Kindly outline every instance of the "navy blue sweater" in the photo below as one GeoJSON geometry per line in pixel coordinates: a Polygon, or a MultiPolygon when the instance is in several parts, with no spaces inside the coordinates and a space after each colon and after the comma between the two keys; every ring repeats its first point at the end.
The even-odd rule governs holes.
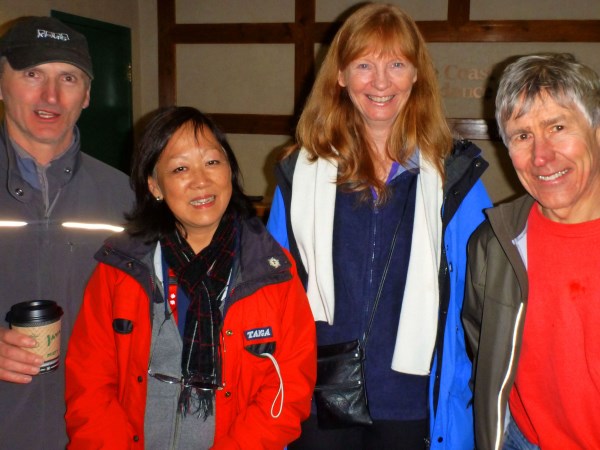
{"type": "Polygon", "coordinates": [[[369,320],[396,226],[401,219],[397,240],[366,350],[365,373],[370,413],[375,420],[412,420],[427,418],[427,399],[428,377],[407,375],[392,371],[391,364],[398,326],[410,254],[415,204],[417,177],[416,172],[404,171],[389,182],[390,196],[383,205],[376,206],[374,201],[361,201],[360,194],[347,192],[339,187],[336,197],[333,237],[333,265],[335,285],[335,323],[331,326],[324,322],[317,322],[317,335],[319,345],[343,342],[363,337],[369,320]]]}

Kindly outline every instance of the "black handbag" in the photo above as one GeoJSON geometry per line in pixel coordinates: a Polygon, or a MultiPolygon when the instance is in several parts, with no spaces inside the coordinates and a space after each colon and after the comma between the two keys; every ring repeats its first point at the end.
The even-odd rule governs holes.
{"type": "Polygon", "coordinates": [[[367,328],[364,334],[362,341],[357,339],[352,341],[327,345],[317,346],[317,377],[314,395],[317,413],[318,428],[327,429],[345,428],[355,426],[369,426],[373,423],[369,410],[365,382],[364,372],[365,348],[390,264],[397,237],[398,230],[404,216],[404,209],[401,219],[395,229],[386,264],[384,269],[367,328]]]}
{"type": "Polygon", "coordinates": [[[323,429],[342,428],[360,425],[372,425],[372,420],[369,412],[364,380],[364,370],[363,366],[364,352],[359,340],[357,340],[336,344],[317,346],[317,383],[315,387],[314,395],[317,411],[318,426],[323,429]]]}

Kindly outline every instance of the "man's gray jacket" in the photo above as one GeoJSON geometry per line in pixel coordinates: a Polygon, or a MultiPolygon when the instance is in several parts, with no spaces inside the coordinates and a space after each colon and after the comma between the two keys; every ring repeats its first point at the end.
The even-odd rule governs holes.
{"type": "Polygon", "coordinates": [[[473,379],[476,446],[478,450],[500,449],[502,440],[508,400],[515,377],[521,346],[528,294],[528,280],[526,268],[514,241],[525,229],[529,213],[535,201],[528,195],[511,202],[485,211],[488,218],[472,235],[468,247],[468,268],[462,317],[467,341],[475,356],[473,367],[473,379]]]}
{"type": "Polygon", "coordinates": [[[75,140],[67,151],[56,159],[42,172],[38,172],[32,159],[20,157],[7,135],[5,127],[0,127],[0,288],[0,326],[9,327],[4,318],[13,303],[37,299],[48,299],[57,301],[63,309],[61,344],[62,349],[59,369],[51,373],[35,376],[30,384],[23,385],[0,381],[0,449],[64,449],[67,441],[64,417],[64,358],[72,327],[80,306],[85,285],[95,265],[94,255],[111,231],[106,225],[124,225],[124,212],[128,212],[133,204],[133,197],[126,175],[80,152],[79,133],[75,128],[75,140]]]}

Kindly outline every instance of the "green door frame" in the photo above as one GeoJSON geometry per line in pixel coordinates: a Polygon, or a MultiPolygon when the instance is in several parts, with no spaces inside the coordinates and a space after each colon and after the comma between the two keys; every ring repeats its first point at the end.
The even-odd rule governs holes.
{"type": "Polygon", "coordinates": [[[94,78],[91,88],[91,98],[89,107],[83,112],[78,122],[82,141],[82,150],[94,157],[128,174],[133,143],[132,83],[131,70],[131,30],[126,27],[57,11],[51,9],[51,15],[86,36],[93,62],[94,78]]]}

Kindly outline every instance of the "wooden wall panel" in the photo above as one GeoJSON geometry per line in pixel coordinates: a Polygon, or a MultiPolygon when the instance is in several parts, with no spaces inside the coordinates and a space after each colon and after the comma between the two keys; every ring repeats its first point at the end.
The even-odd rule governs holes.
{"type": "MultiPolygon", "coordinates": [[[[164,106],[175,104],[177,97],[176,86],[177,72],[175,51],[177,44],[238,43],[294,43],[294,115],[287,116],[260,114],[212,114],[226,133],[281,135],[292,135],[295,121],[312,83],[314,71],[314,49],[316,44],[329,42],[338,27],[338,23],[315,23],[315,0],[295,0],[295,19],[294,23],[176,24],[176,0],[158,0],[159,58],[159,105],[164,106]]],[[[418,21],[417,23],[428,42],[586,42],[600,42],[600,20],[470,20],[470,0],[448,0],[447,21],[418,21]]],[[[498,140],[493,121],[475,118],[468,119],[450,119],[452,126],[464,137],[475,140],[498,140]]]]}

